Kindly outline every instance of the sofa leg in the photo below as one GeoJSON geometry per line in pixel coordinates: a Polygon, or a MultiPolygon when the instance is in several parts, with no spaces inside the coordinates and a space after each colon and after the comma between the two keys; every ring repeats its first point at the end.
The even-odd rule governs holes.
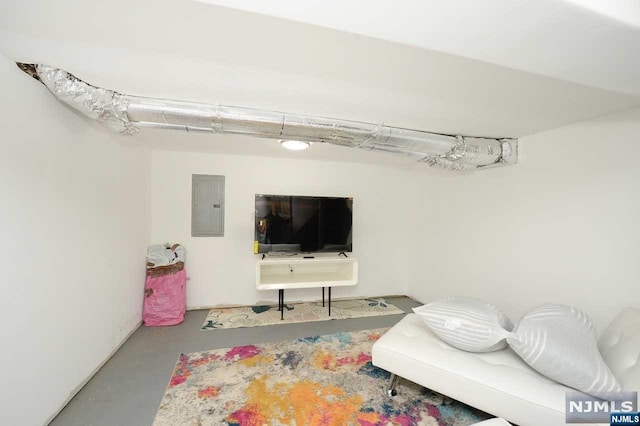
{"type": "Polygon", "coordinates": [[[396,396],[397,392],[395,388],[397,384],[398,378],[398,376],[392,373],[390,377],[389,385],[388,386],[387,391],[387,395],[390,397],[396,396]]]}

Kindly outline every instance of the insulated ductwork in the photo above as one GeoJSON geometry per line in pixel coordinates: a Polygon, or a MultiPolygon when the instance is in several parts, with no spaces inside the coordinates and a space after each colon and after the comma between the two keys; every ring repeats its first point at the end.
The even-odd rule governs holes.
{"type": "Polygon", "coordinates": [[[328,143],[350,147],[388,152],[403,155],[436,167],[453,170],[469,170],[477,168],[517,163],[517,139],[505,139],[483,138],[447,135],[360,122],[333,119],[230,106],[216,105],[131,96],[87,84],[66,71],[44,65],[17,63],[21,69],[43,83],[59,100],[117,132],[130,135],[137,133],[141,127],[148,127],[255,136],[263,138],[286,139],[328,143]]]}

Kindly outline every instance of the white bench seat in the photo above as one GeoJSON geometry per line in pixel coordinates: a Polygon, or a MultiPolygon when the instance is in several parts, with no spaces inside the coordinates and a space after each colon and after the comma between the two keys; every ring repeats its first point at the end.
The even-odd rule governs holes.
{"type": "MultiPolygon", "coordinates": [[[[410,314],[393,327],[374,344],[372,350],[373,364],[394,374],[474,407],[522,426],[532,425],[565,426],[565,392],[571,389],[541,375],[531,368],[510,349],[487,353],[470,353],[452,347],[438,338],[416,314],[410,314]]],[[[623,383],[624,390],[640,390],[640,383],[623,383]]],[[[637,357],[636,350],[640,351],[640,338],[633,347],[624,349],[637,357]]],[[[627,314],[640,321],[640,311],[626,309],[627,314]]],[[[621,357],[626,359],[625,371],[632,369],[640,370],[639,365],[628,366],[628,357],[621,357]]],[[[640,322],[636,322],[636,334],[640,337],[640,322]]],[[[630,327],[628,320],[619,327],[630,327]]],[[[621,334],[607,329],[608,333],[621,334]]],[[[610,365],[615,375],[617,369],[610,365]]]]}

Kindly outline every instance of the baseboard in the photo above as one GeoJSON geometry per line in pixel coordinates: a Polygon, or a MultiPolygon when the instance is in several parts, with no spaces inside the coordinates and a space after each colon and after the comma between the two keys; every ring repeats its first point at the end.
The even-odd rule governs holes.
{"type": "Polygon", "coordinates": [[[55,413],[50,416],[45,423],[46,426],[53,421],[67,405],[105,364],[109,361],[112,357],[141,325],[142,325],[142,321],[139,321],[133,328],[122,340],[107,356],[79,385],[70,392],[69,396],[55,413]]]}
{"type": "MultiPolygon", "coordinates": [[[[412,296],[408,295],[398,296],[400,297],[406,297],[422,305],[426,304],[425,303],[417,299],[412,296]]],[[[399,297],[397,296],[387,296],[390,297],[399,297]]]]}

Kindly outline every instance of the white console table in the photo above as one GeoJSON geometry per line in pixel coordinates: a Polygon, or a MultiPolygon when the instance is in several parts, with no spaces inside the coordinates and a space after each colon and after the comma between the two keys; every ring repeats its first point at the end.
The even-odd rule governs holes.
{"type": "Polygon", "coordinates": [[[324,289],[328,286],[328,311],[330,317],[331,311],[331,288],[337,286],[347,286],[356,285],[358,280],[358,261],[354,258],[330,257],[316,257],[312,258],[294,257],[286,258],[268,258],[257,261],[256,270],[256,289],[261,290],[272,290],[277,289],[279,293],[279,309],[281,313],[281,319],[283,319],[284,309],[284,289],[322,287],[322,298],[324,307],[324,289]]]}

